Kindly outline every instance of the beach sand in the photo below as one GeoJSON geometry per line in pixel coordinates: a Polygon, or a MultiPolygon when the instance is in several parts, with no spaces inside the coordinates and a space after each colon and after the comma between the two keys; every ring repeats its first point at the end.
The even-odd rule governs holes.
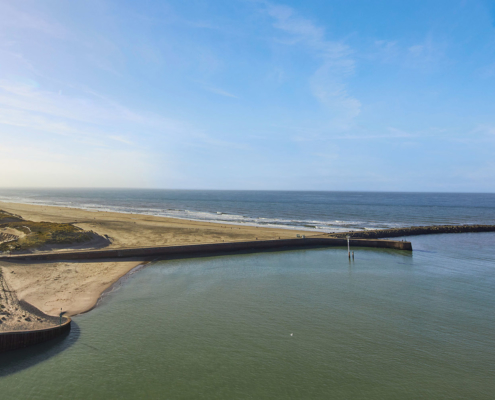
{"type": "MultiPolygon", "coordinates": [[[[34,205],[0,202],[0,209],[20,216],[27,220],[66,223],[72,223],[81,228],[110,238],[110,243],[107,248],[118,248],[164,246],[245,241],[295,238],[297,234],[303,234],[308,237],[320,234],[303,231],[210,223],[135,214],[90,211],[72,208],[34,205]]],[[[139,259],[125,261],[111,260],[84,262],[17,263],[0,262],[4,278],[9,287],[14,290],[19,300],[24,300],[49,315],[57,315],[62,308],[69,316],[85,312],[94,307],[102,293],[123,276],[144,261],[139,259]]]]}

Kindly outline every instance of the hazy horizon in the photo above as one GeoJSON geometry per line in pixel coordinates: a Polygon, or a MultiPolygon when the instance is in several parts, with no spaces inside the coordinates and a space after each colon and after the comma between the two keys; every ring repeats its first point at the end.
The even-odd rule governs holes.
{"type": "Polygon", "coordinates": [[[460,191],[415,191],[399,190],[395,191],[391,190],[320,190],[316,189],[312,190],[286,189],[250,189],[234,188],[230,189],[210,188],[206,189],[200,188],[178,188],[156,187],[81,187],[69,187],[56,187],[42,186],[22,187],[7,186],[3,187],[0,187],[0,190],[147,190],[192,191],[262,191],[285,192],[323,192],[374,193],[408,193],[443,194],[495,194],[495,191],[490,192],[460,191]]]}

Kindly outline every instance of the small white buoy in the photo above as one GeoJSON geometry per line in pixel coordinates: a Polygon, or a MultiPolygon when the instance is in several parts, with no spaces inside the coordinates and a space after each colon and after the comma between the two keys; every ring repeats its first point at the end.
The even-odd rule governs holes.
{"type": "Polygon", "coordinates": [[[293,333],[291,333],[290,336],[293,336],[293,333]]]}

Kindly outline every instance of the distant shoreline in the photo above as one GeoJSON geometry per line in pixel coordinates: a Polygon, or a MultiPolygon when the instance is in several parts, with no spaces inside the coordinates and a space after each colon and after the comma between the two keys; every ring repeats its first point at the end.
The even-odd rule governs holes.
{"type": "Polygon", "coordinates": [[[296,220],[285,219],[281,217],[277,218],[271,218],[263,215],[248,217],[242,215],[221,210],[215,212],[184,209],[165,209],[169,212],[183,213],[178,215],[163,215],[164,209],[156,208],[153,213],[151,208],[141,212],[135,210],[131,211],[119,210],[119,205],[108,206],[101,204],[93,204],[93,207],[76,206],[72,204],[56,204],[49,202],[42,204],[25,201],[11,201],[3,199],[0,203],[19,204],[29,205],[43,207],[55,207],[81,210],[94,213],[103,212],[108,212],[122,214],[140,215],[174,219],[186,221],[200,222],[218,224],[226,224],[236,226],[248,226],[261,228],[282,229],[297,231],[302,231],[322,234],[329,233],[335,233],[353,231],[359,231],[365,229],[382,229],[380,228],[353,226],[357,222],[349,221],[329,221],[321,220],[317,221],[303,220],[296,220]],[[209,214],[209,218],[201,218],[197,216],[200,214],[209,214]],[[222,216],[227,219],[216,220],[217,216],[222,216]],[[261,222],[269,220],[273,222],[261,222]],[[318,226],[323,224],[327,227],[318,226]],[[339,223],[344,223],[344,225],[339,225],[339,223]],[[244,218],[248,220],[241,220],[244,218]]]}

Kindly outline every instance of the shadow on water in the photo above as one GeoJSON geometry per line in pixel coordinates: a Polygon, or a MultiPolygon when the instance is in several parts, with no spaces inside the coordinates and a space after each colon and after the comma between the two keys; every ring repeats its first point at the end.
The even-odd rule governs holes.
{"type": "Polygon", "coordinates": [[[70,332],[64,334],[52,340],[25,348],[11,351],[0,354],[0,378],[11,375],[29,368],[47,360],[55,356],[69,348],[76,343],[80,336],[80,327],[72,320],[70,332]]]}

